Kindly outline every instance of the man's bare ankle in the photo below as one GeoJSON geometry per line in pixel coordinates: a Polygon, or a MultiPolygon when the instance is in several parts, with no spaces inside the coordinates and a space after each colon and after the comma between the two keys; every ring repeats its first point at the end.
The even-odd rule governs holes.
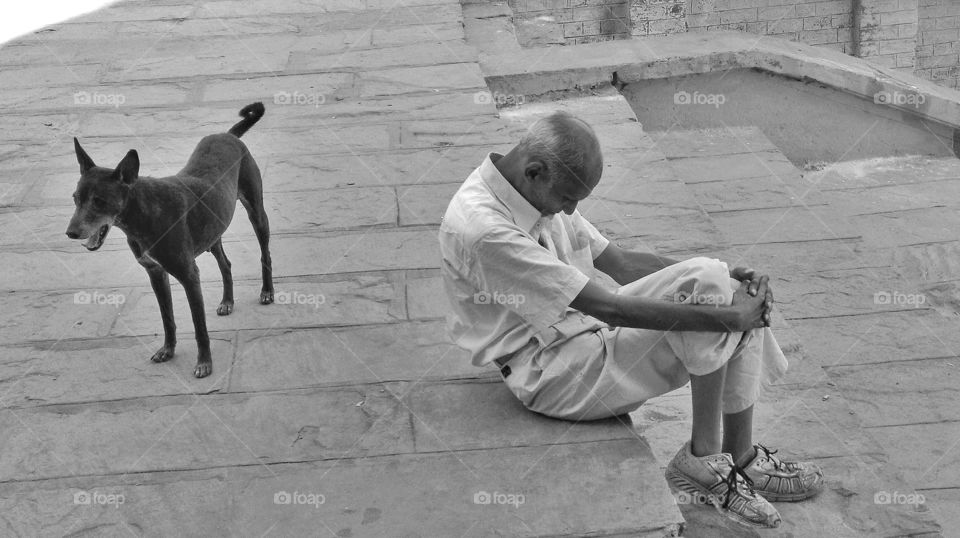
{"type": "Polygon", "coordinates": [[[720,442],[713,443],[713,444],[692,439],[691,440],[690,446],[692,455],[696,457],[702,457],[716,454],[720,452],[721,446],[720,442]]]}

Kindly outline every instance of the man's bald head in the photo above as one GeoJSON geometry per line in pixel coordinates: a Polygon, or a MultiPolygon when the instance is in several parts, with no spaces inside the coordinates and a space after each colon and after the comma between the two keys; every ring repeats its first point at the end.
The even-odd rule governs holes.
{"type": "Polygon", "coordinates": [[[590,191],[596,185],[602,172],[603,161],[599,142],[593,130],[587,123],[564,111],[558,111],[533,123],[518,144],[516,149],[527,158],[541,161],[546,166],[548,174],[556,181],[569,182],[577,188],[586,188],[590,191]]]}

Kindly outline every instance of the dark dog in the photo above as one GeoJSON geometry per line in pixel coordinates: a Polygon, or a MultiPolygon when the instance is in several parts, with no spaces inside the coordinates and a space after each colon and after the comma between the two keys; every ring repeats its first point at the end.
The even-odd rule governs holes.
{"type": "Polygon", "coordinates": [[[269,251],[269,226],[263,203],[261,174],[247,147],[238,139],[264,115],[264,105],[258,102],[244,107],[239,113],[243,118],[226,133],[207,136],[200,141],[184,168],[174,176],[157,179],[138,176],[139,162],[137,152],[131,149],[114,169],[96,166],[74,137],[75,149],[82,175],[73,196],[76,208],[65,235],[72,239],[87,239],[83,244],[90,251],[99,249],[113,224],[126,233],[128,244],[137,260],[146,270],[159,303],[164,330],[164,346],[150,358],[155,362],[162,362],[174,357],[176,334],[168,274],[173,276],[184,286],[192,315],[198,349],[198,357],[194,375],[200,379],[212,373],[212,362],[196,257],[208,250],[217,260],[224,281],[223,298],[217,310],[218,315],[230,315],[234,305],[231,265],[224,252],[220,238],[232,220],[238,198],[246,209],[261,248],[262,276],[261,304],[273,303],[274,297],[271,259],[269,251]]]}

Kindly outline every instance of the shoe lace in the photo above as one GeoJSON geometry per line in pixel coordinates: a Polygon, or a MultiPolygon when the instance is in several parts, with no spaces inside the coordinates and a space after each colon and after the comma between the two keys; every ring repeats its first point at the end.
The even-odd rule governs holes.
{"type": "Polygon", "coordinates": [[[776,470],[782,470],[783,464],[781,460],[774,455],[779,451],[777,450],[772,450],[772,451],[760,443],[757,443],[757,447],[763,450],[765,454],[765,458],[772,462],[776,470]]]}
{"type": "Polygon", "coordinates": [[[731,467],[730,471],[725,479],[725,483],[727,487],[726,497],[722,506],[724,509],[728,508],[733,492],[737,491],[738,483],[737,476],[741,477],[749,489],[751,494],[755,494],[752,479],[747,475],[742,467],[734,463],[731,467]]]}

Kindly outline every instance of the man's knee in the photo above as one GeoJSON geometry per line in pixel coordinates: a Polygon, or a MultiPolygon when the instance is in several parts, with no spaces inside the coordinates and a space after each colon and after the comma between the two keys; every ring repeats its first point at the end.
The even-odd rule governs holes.
{"type": "Polygon", "coordinates": [[[734,291],[727,264],[719,260],[706,257],[697,257],[680,262],[683,266],[683,270],[678,279],[674,301],[680,303],[722,306],[731,304],[734,291]]]}

